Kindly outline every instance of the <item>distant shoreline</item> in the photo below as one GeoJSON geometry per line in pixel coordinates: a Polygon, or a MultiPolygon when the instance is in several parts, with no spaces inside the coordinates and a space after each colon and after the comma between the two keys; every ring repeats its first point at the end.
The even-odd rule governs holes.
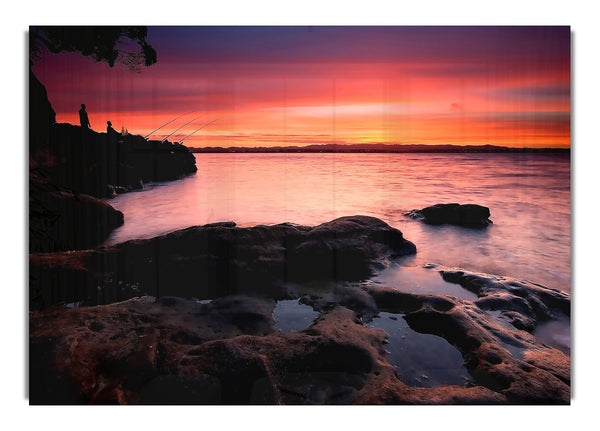
{"type": "Polygon", "coordinates": [[[570,148],[518,148],[495,146],[490,145],[478,146],[434,145],[395,145],[365,144],[345,145],[327,144],[325,145],[314,145],[303,147],[290,146],[280,147],[188,147],[189,151],[193,153],[555,153],[570,154],[570,148]]]}

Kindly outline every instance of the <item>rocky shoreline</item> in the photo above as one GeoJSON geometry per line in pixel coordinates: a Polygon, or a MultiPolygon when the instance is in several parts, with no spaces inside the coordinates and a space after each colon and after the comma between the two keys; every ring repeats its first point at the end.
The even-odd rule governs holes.
{"type": "Polygon", "coordinates": [[[49,137],[46,146],[30,147],[30,173],[29,178],[30,226],[33,230],[29,250],[43,252],[64,251],[94,247],[102,243],[114,228],[123,223],[123,214],[99,199],[113,197],[117,194],[143,188],[146,182],[175,180],[196,172],[195,158],[184,146],[168,142],[148,141],[140,136],[131,135],[114,137],[68,124],[54,124],[49,126],[49,137]],[[75,223],[80,229],[74,230],[70,227],[75,223]],[[96,223],[97,218],[105,221],[100,224],[96,223]],[[66,237],[64,231],[70,231],[66,237]]]}
{"type": "Polygon", "coordinates": [[[478,296],[472,301],[449,295],[426,295],[406,292],[370,282],[369,276],[399,256],[415,253],[417,248],[396,229],[373,217],[349,216],[313,227],[288,224],[240,228],[229,222],[190,228],[148,240],[130,241],[113,247],[82,251],[30,255],[30,273],[38,279],[37,293],[47,297],[45,308],[30,311],[30,402],[34,404],[393,404],[568,404],[570,400],[570,356],[566,353],[537,339],[533,334],[538,324],[570,316],[570,295],[526,281],[429,264],[426,270],[440,273],[440,281],[454,283],[478,296]],[[443,338],[458,351],[471,378],[467,385],[442,385],[430,388],[410,386],[401,380],[386,351],[389,333],[367,326],[383,312],[393,313],[414,331],[443,338]],[[301,331],[282,333],[274,325],[273,311],[278,301],[296,298],[320,314],[313,324],[301,331]],[[69,308],[57,304],[79,301],[92,306],[69,308]]]}
{"type": "MultiPolygon", "coordinates": [[[[83,194],[98,198],[109,198],[116,194],[142,188],[145,182],[174,180],[196,172],[195,157],[184,145],[167,141],[149,140],[136,134],[112,132],[98,132],[92,129],[66,123],[56,123],[56,115],[48,98],[46,90],[30,68],[29,77],[29,96],[30,110],[29,133],[29,148],[30,168],[43,172],[47,180],[56,186],[77,194],[83,194]]],[[[94,122],[104,130],[107,119],[94,122]]]]}
{"type": "MultiPolygon", "coordinates": [[[[372,281],[373,275],[401,257],[415,254],[418,248],[397,229],[376,218],[359,215],[343,217],[315,226],[285,224],[241,228],[230,222],[191,227],[150,239],[129,241],[109,247],[99,247],[111,231],[125,222],[123,214],[101,200],[144,187],[146,182],[175,180],[196,172],[195,157],[184,145],[108,130],[106,134],[75,125],[58,123],[46,90],[29,66],[29,397],[30,404],[463,404],[570,404],[570,347],[543,341],[535,332],[544,324],[570,320],[571,295],[527,281],[433,264],[418,268],[439,276],[439,283],[451,283],[470,295],[428,294],[405,291],[372,281]],[[418,385],[392,357],[392,345],[412,335],[408,331],[440,340],[458,357],[467,378],[457,383],[418,385]],[[299,330],[280,331],[274,316],[279,303],[292,300],[315,315],[299,330]],[[387,332],[373,324],[385,318],[387,332]]],[[[452,224],[468,228],[484,228],[491,223],[489,209],[478,205],[439,204],[405,214],[429,224],[452,224]]],[[[432,348],[424,352],[404,350],[402,354],[442,360],[440,351],[432,348]]],[[[91,113],[92,123],[104,125],[109,118],[95,119],[91,113]]],[[[424,370],[416,369],[419,378],[429,379],[424,370]]]]}
{"type": "Polygon", "coordinates": [[[113,133],[100,133],[91,129],[64,123],[56,123],[56,115],[48,99],[47,91],[30,69],[29,76],[29,102],[30,106],[29,129],[29,209],[30,234],[29,249],[33,252],[54,252],[96,247],[105,240],[113,229],[123,223],[123,214],[99,199],[113,197],[118,193],[123,193],[142,188],[146,182],[175,180],[196,172],[195,156],[185,146],[167,141],[148,140],[139,135],[113,133]]]}
{"type": "MultiPolygon", "coordinates": [[[[30,299],[42,298],[45,306],[82,301],[86,305],[105,304],[143,295],[193,297],[203,299],[232,294],[261,294],[277,299],[285,297],[291,283],[330,283],[365,280],[378,268],[385,266],[388,259],[416,253],[415,245],[405,239],[400,231],[373,217],[361,216],[347,216],[313,227],[286,223],[276,225],[241,228],[230,222],[191,227],[146,240],[134,240],[112,246],[87,250],[56,253],[38,253],[30,255],[30,275],[35,279],[30,285],[30,299]]],[[[31,302],[30,307],[35,308],[36,304],[31,302]]]]}

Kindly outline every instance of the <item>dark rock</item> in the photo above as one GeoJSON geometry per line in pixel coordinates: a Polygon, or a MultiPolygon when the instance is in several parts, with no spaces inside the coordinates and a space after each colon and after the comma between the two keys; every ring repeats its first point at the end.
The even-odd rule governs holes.
{"type": "Polygon", "coordinates": [[[465,204],[452,203],[448,204],[438,204],[421,209],[416,209],[406,213],[409,217],[422,220],[426,223],[434,225],[445,224],[451,224],[466,227],[485,227],[493,222],[489,220],[490,214],[489,208],[483,206],[472,204],[465,204]]]}
{"type": "Polygon", "coordinates": [[[320,295],[310,295],[310,287],[304,286],[299,287],[292,296],[302,296],[300,302],[311,306],[314,310],[321,311],[327,311],[336,305],[342,305],[358,313],[363,316],[375,316],[378,312],[377,304],[374,298],[362,288],[358,286],[332,283],[324,288],[319,290],[320,295]]]}
{"type": "Polygon", "coordinates": [[[168,142],[148,141],[137,135],[114,136],[73,125],[61,123],[51,125],[48,130],[48,136],[45,143],[30,147],[30,154],[37,165],[45,169],[51,181],[61,187],[80,193],[102,198],[109,198],[115,194],[142,188],[145,182],[176,180],[197,171],[193,154],[188,152],[186,147],[168,142]]]}
{"type": "Polygon", "coordinates": [[[142,386],[139,393],[139,404],[148,405],[204,405],[219,404],[223,397],[221,391],[221,384],[217,377],[200,375],[194,377],[182,376],[170,374],[156,376],[142,386]]]}
{"type": "Polygon", "coordinates": [[[88,304],[113,303],[106,306],[71,308],[52,307],[30,313],[30,403],[35,404],[515,404],[568,404],[570,400],[570,356],[541,342],[531,334],[538,322],[570,315],[570,295],[531,282],[435,265],[444,280],[457,283],[479,296],[475,302],[446,295],[418,295],[367,283],[356,284],[395,256],[416,252],[416,246],[403,238],[401,232],[370,216],[343,217],[315,227],[286,224],[240,228],[231,222],[192,227],[152,239],[130,241],[113,247],[82,251],[30,255],[30,299],[39,293],[48,305],[83,300],[88,304]],[[406,386],[397,375],[385,349],[386,333],[362,324],[381,311],[402,314],[413,331],[441,336],[460,351],[472,380],[472,387],[452,386],[421,388],[406,386]],[[277,299],[299,298],[321,313],[311,326],[299,332],[281,333],[274,328],[273,312],[277,299]],[[160,299],[127,299],[149,293],[160,299]],[[214,299],[208,304],[185,298],[214,299]]]}
{"type": "MultiPolygon", "coordinates": [[[[129,241],[108,249],[98,249],[81,257],[84,262],[80,267],[62,266],[63,260],[46,257],[33,260],[30,270],[48,303],[52,303],[49,292],[60,292],[56,282],[64,284],[77,281],[79,292],[86,292],[84,298],[64,301],[71,302],[83,300],[88,304],[106,303],[107,299],[116,297],[120,300],[141,295],[213,298],[239,293],[282,299],[288,295],[284,283],[314,281],[339,283],[346,281],[364,280],[370,276],[375,268],[383,266],[394,256],[416,253],[416,246],[404,238],[400,231],[373,217],[354,216],[344,217],[313,227],[286,224],[240,228],[231,222],[192,227],[151,239],[129,241]]],[[[357,301],[368,308],[368,302],[356,296],[347,302],[357,301]]]]}
{"type": "Polygon", "coordinates": [[[103,330],[101,329],[104,329],[104,325],[101,323],[96,321],[92,321],[88,326],[89,329],[95,332],[99,332],[103,330]]]}
{"type": "Polygon", "coordinates": [[[50,126],[56,123],[56,114],[51,105],[48,99],[46,88],[41,83],[35,75],[30,66],[29,73],[29,133],[30,149],[34,149],[42,147],[48,144],[50,126]]]}
{"type": "Polygon", "coordinates": [[[470,305],[470,301],[447,297],[443,298],[445,304],[453,303],[451,307],[438,305],[442,297],[427,295],[412,295],[376,286],[369,286],[367,290],[375,296],[382,310],[405,313],[405,319],[414,331],[437,335],[444,338],[459,349],[465,359],[465,366],[473,378],[474,383],[505,395],[509,402],[517,404],[523,403],[564,404],[569,403],[570,395],[568,366],[570,362],[568,356],[556,349],[551,348],[542,344],[530,334],[521,330],[516,323],[513,330],[502,325],[493,317],[470,305]],[[523,360],[511,354],[506,346],[523,351],[523,360]],[[387,292],[385,296],[377,292],[387,292]]]}
{"type": "Polygon", "coordinates": [[[87,195],[77,195],[67,192],[50,189],[42,180],[32,175],[30,179],[30,185],[29,252],[50,252],[70,250],[78,250],[96,247],[106,239],[112,230],[123,224],[124,220],[123,214],[104,202],[87,195]]]}
{"type": "Polygon", "coordinates": [[[561,313],[570,317],[570,297],[566,293],[527,281],[507,277],[476,273],[454,268],[439,269],[443,279],[447,281],[459,284],[466,289],[476,293],[480,298],[475,303],[484,310],[499,310],[517,327],[530,330],[535,329],[535,322],[556,318],[557,314],[561,313]]]}
{"type": "Polygon", "coordinates": [[[473,379],[473,387],[449,386],[422,388],[406,386],[397,378],[384,347],[386,335],[382,330],[366,328],[351,310],[337,305],[321,315],[312,326],[300,332],[280,333],[273,328],[272,312],[274,301],[241,296],[227,297],[206,304],[180,299],[152,302],[143,298],[94,308],[92,324],[84,324],[90,314],[87,308],[72,309],[56,308],[30,314],[30,363],[37,380],[31,381],[30,396],[33,405],[54,402],[172,404],[407,404],[569,403],[570,362],[568,356],[557,350],[541,344],[532,335],[517,329],[507,329],[468,301],[441,295],[413,295],[378,286],[364,286],[365,292],[377,299],[378,306],[406,312],[405,318],[413,330],[440,336],[458,348],[473,379]],[[521,359],[514,357],[506,348],[508,344],[524,351],[521,359]]]}
{"type": "MultiPolygon", "coordinates": [[[[259,298],[264,291],[258,284],[248,291],[252,296],[218,294],[210,304],[171,296],[152,302],[143,298],[91,308],[52,308],[30,313],[30,399],[32,404],[72,403],[205,404],[567,404],[570,400],[570,356],[541,342],[529,332],[538,320],[554,319],[570,309],[570,295],[525,281],[436,266],[444,278],[460,284],[478,294],[476,302],[445,295],[417,295],[367,283],[357,285],[300,283],[289,290],[320,311],[320,315],[309,328],[299,332],[281,333],[274,328],[274,299],[259,298]],[[413,331],[440,336],[461,351],[472,387],[448,386],[425,388],[406,386],[386,358],[386,334],[380,329],[368,329],[362,322],[380,311],[401,313],[413,331]],[[497,311],[512,320],[512,327],[497,317],[497,311]]],[[[203,250],[232,250],[220,240],[250,239],[258,233],[226,223],[176,232],[162,247],[201,240],[203,250]]],[[[317,228],[280,225],[257,228],[261,238],[267,238],[262,253],[286,237],[296,247],[317,228]]],[[[103,254],[95,251],[37,256],[38,264],[85,271],[91,257],[103,254]]],[[[331,221],[332,229],[316,230],[323,238],[334,230],[338,239],[348,227],[331,221]]],[[[285,295],[285,290],[272,290],[277,295],[285,295]]],[[[200,277],[196,277],[197,285],[206,282],[200,277]]],[[[365,234],[361,228],[355,234],[365,234]]]]}
{"type": "MultiPolygon", "coordinates": [[[[387,363],[383,331],[369,329],[358,323],[354,312],[337,306],[305,331],[283,334],[272,330],[266,335],[258,335],[234,329],[233,321],[225,317],[216,326],[212,320],[216,311],[211,304],[202,305],[192,301],[180,301],[176,307],[136,299],[94,308],[94,318],[106,327],[101,333],[79,325],[87,313],[86,309],[55,309],[32,313],[30,317],[31,362],[37,376],[45,376],[43,382],[31,381],[30,398],[32,404],[48,404],[55,400],[57,390],[61,390],[61,400],[94,404],[112,402],[123,404],[389,404],[409,403],[416,404],[507,403],[504,396],[483,387],[471,388],[458,387],[416,388],[406,386],[399,381],[392,366],[387,363]],[[199,332],[198,344],[192,348],[172,340],[178,332],[199,332]],[[139,314],[152,316],[141,338],[134,330],[139,314]],[[123,338],[110,337],[116,333],[123,333],[123,338]],[[58,380],[69,384],[56,385],[58,380]],[[49,387],[40,383],[53,383],[49,387]]],[[[248,308],[252,307],[251,298],[236,297],[228,303],[248,308]]]]}
{"type": "Polygon", "coordinates": [[[288,278],[294,280],[314,279],[343,280],[354,280],[364,278],[371,274],[372,267],[377,261],[390,256],[400,256],[416,253],[416,247],[410,242],[404,239],[402,233],[376,218],[363,216],[351,216],[337,219],[312,228],[305,234],[298,237],[294,235],[284,241],[292,247],[286,247],[286,270],[288,278]]]}

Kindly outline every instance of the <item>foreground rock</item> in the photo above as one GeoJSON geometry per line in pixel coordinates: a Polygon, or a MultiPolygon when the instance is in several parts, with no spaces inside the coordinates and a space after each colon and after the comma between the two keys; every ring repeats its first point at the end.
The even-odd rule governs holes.
{"type": "Polygon", "coordinates": [[[490,214],[489,208],[474,204],[465,204],[452,203],[448,204],[438,204],[421,209],[416,209],[404,214],[412,218],[422,220],[426,223],[435,225],[444,224],[451,224],[466,227],[478,228],[479,227],[485,227],[493,222],[489,220],[490,214]]]}
{"type": "Polygon", "coordinates": [[[129,241],[113,247],[74,254],[30,255],[30,274],[36,279],[31,285],[31,298],[42,297],[46,305],[67,302],[85,301],[88,305],[108,303],[142,295],[211,298],[238,293],[268,296],[275,299],[286,297],[289,282],[334,282],[365,280],[377,268],[383,267],[390,258],[416,253],[415,245],[405,239],[400,231],[373,217],[349,215],[314,227],[285,224],[239,228],[233,223],[221,223],[192,227],[151,239],[129,241]]]}
{"type": "Polygon", "coordinates": [[[31,314],[30,400],[34,404],[107,403],[176,404],[280,404],[433,403],[506,403],[506,397],[484,388],[445,387],[429,389],[407,387],[397,380],[393,368],[385,361],[384,332],[366,329],[351,310],[339,306],[322,316],[311,328],[299,333],[280,334],[273,329],[270,314],[274,302],[239,297],[216,300],[210,304],[199,304],[194,301],[166,297],[154,304],[142,298],[108,306],[52,311],[31,314]]]}
{"type": "Polygon", "coordinates": [[[193,227],[148,240],[130,241],[113,247],[75,252],[30,254],[31,306],[46,305],[39,311],[30,311],[30,401],[34,404],[78,404],[95,403],[146,404],[568,404],[570,400],[570,358],[567,351],[542,342],[534,335],[539,323],[558,321],[570,317],[570,295],[526,281],[427,264],[425,269],[438,272],[442,283],[452,282],[478,295],[473,301],[449,295],[427,295],[406,292],[368,282],[370,276],[396,256],[415,253],[417,248],[395,229],[380,220],[364,216],[343,217],[314,227],[286,224],[237,228],[233,222],[193,227]],[[462,384],[415,388],[391,362],[385,347],[392,337],[381,330],[366,327],[381,312],[392,313],[395,320],[404,319],[412,331],[444,338],[462,356],[464,370],[471,378],[462,384]],[[320,314],[314,323],[300,332],[280,333],[274,325],[273,312],[277,300],[298,299],[320,314]],[[100,306],[71,308],[48,305],[76,301],[100,306]],[[138,297],[149,294],[158,298],[138,297]]]}
{"type": "MultiPolygon", "coordinates": [[[[480,291],[480,298],[474,302],[445,295],[418,295],[370,284],[338,286],[336,290],[321,290],[310,284],[303,284],[302,301],[312,305],[321,314],[311,326],[300,332],[280,333],[275,329],[272,315],[274,299],[234,295],[218,298],[209,303],[166,296],[156,301],[140,298],[105,306],[74,308],[55,308],[30,313],[30,399],[33,404],[104,403],[137,404],[519,404],[562,404],[570,401],[570,357],[562,352],[544,344],[518,325],[508,326],[486,311],[485,298],[516,287],[500,281],[492,288],[494,276],[438,268],[443,274],[460,277],[480,277],[488,287],[480,291]],[[468,386],[446,385],[429,388],[408,386],[399,379],[385,349],[387,334],[378,329],[368,329],[364,323],[381,311],[401,314],[413,330],[443,337],[460,351],[472,380],[468,386]]],[[[517,295],[559,313],[569,296],[560,294],[558,309],[556,291],[521,281],[517,295]]]]}
{"type": "Polygon", "coordinates": [[[375,286],[365,288],[376,300],[380,310],[405,314],[405,319],[414,330],[425,333],[439,335],[459,349],[465,360],[465,364],[475,383],[504,394],[511,403],[570,403],[570,357],[560,350],[541,343],[531,334],[537,323],[569,315],[570,297],[564,293],[525,281],[441,267],[440,272],[445,280],[456,280],[471,288],[478,284],[479,299],[473,302],[443,295],[415,295],[375,286]],[[530,307],[538,310],[529,315],[528,325],[523,325],[522,313],[530,307]],[[500,296],[504,299],[498,308],[490,305],[500,296]]]}

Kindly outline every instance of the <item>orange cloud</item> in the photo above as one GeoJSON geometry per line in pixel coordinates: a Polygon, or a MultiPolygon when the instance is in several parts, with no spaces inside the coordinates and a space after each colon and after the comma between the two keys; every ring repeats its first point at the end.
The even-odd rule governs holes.
{"type": "MultiPolygon", "coordinates": [[[[59,122],[78,123],[77,111],[80,103],[86,103],[93,129],[104,130],[108,119],[117,128],[144,135],[184,112],[195,111],[203,117],[172,137],[183,137],[205,122],[220,119],[185,142],[191,146],[224,145],[280,145],[287,142],[303,143],[358,142],[487,144],[523,146],[570,146],[570,51],[568,28],[375,28],[318,28],[311,31],[293,28],[161,28],[149,30],[149,38],[159,53],[159,63],[139,74],[93,62],[73,54],[47,55],[33,70],[46,86],[59,122]]],[[[160,130],[165,136],[183,123],[183,119],[160,130]]]]}

